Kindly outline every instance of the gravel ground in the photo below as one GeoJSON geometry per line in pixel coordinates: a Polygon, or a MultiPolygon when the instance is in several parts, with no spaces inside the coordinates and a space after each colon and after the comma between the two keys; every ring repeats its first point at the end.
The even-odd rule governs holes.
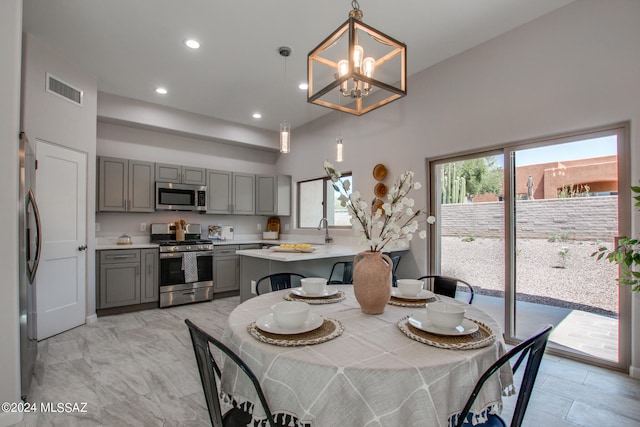
{"type": "MultiPolygon", "coordinates": [[[[618,285],[615,280],[617,276],[617,266],[604,260],[597,261],[591,254],[597,249],[597,243],[593,241],[550,242],[545,239],[523,239],[518,242],[516,258],[517,296],[519,300],[607,315],[617,315],[618,285]],[[562,257],[559,252],[566,248],[566,257],[562,257]]],[[[476,292],[483,295],[504,296],[504,243],[503,239],[479,238],[470,242],[465,242],[459,237],[442,237],[442,274],[461,278],[473,285],[476,292]]]]}

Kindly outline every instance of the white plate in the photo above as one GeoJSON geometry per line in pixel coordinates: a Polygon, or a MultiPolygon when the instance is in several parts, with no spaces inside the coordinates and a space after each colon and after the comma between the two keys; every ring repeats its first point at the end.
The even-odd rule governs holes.
{"type": "Polygon", "coordinates": [[[319,294],[308,294],[304,291],[302,287],[292,288],[291,292],[296,295],[306,297],[328,297],[337,294],[338,290],[334,287],[327,287],[323,293],[319,294]]]}
{"type": "Polygon", "coordinates": [[[401,293],[399,289],[395,288],[392,288],[391,295],[392,296],[409,300],[420,300],[429,299],[435,297],[435,294],[432,292],[427,290],[423,290],[415,296],[406,296],[401,293]]]}
{"type": "Polygon", "coordinates": [[[261,317],[256,320],[256,326],[263,331],[276,334],[286,335],[303,333],[311,331],[320,327],[324,321],[323,317],[313,313],[309,313],[309,317],[300,328],[290,329],[283,328],[276,323],[272,313],[261,317]]]}
{"type": "Polygon", "coordinates": [[[426,312],[411,315],[408,320],[411,325],[417,328],[427,332],[442,335],[455,336],[459,336],[471,334],[479,329],[478,325],[474,322],[466,318],[463,319],[462,325],[455,328],[442,328],[434,325],[428,320],[428,316],[426,312]]]}

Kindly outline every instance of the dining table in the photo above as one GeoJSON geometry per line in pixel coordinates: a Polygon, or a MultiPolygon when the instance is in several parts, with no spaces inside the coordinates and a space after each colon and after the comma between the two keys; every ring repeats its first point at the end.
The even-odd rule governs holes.
{"type": "MultiPolygon", "coordinates": [[[[247,363],[260,382],[272,412],[285,419],[283,425],[312,427],[355,426],[452,426],[482,373],[507,351],[498,322],[479,308],[448,297],[430,294],[429,300],[404,299],[395,288],[383,313],[375,315],[363,313],[355,297],[352,285],[329,285],[323,298],[308,298],[299,287],[266,293],[248,300],[237,306],[230,314],[222,340],[247,363]],[[415,327],[415,319],[422,319],[426,312],[425,304],[436,299],[466,306],[465,321],[478,330],[454,336],[442,335],[415,327]],[[310,304],[310,319],[304,332],[298,334],[284,333],[272,324],[272,305],[285,300],[305,301],[310,304]],[[317,329],[305,331],[320,324],[317,329]]],[[[251,382],[234,364],[224,364],[221,381],[223,399],[229,405],[243,408],[252,415],[255,425],[264,419],[264,413],[251,382]]],[[[502,409],[502,396],[513,393],[513,377],[508,363],[485,384],[471,409],[474,424],[483,424],[488,413],[500,413],[502,409]]]]}

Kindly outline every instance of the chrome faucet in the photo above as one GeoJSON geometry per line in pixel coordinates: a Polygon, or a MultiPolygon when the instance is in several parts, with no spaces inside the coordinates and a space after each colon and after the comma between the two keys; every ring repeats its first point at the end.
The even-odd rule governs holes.
{"type": "Polygon", "coordinates": [[[321,230],[324,222],[325,234],[325,243],[331,243],[333,242],[333,238],[329,236],[328,223],[328,222],[327,218],[321,218],[320,222],[317,228],[319,230],[321,230]]]}

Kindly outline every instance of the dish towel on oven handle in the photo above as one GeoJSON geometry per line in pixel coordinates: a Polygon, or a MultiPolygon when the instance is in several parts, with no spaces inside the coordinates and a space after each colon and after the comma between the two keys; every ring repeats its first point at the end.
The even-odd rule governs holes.
{"type": "Polygon", "coordinates": [[[197,254],[194,252],[184,252],[182,260],[182,270],[184,271],[185,283],[192,283],[198,281],[198,277],[197,254]]]}

